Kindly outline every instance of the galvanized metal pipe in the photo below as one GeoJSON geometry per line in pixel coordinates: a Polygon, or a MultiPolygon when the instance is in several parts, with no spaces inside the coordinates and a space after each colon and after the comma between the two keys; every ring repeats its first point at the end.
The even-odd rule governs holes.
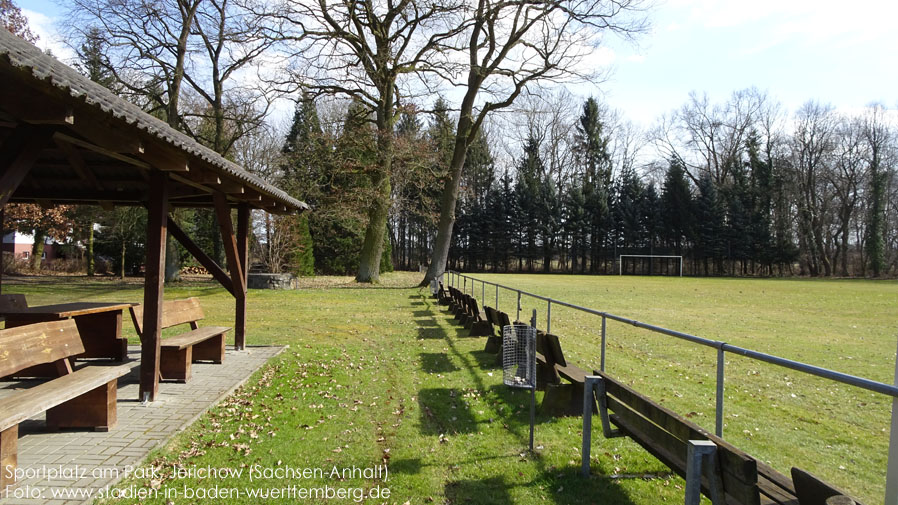
{"type": "Polygon", "coordinates": [[[499,311],[499,287],[497,286],[495,286],[495,310],[499,311]]]}
{"type": "MultiPolygon", "coordinates": [[[[885,493],[885,498],[884,503],[887,505],[898,505],[898,397],[894,397],[892,403],[890,433],[885,493]]],[[[898,386],[898,359],[896,359],[895,376],[895,385],[898,386]]]]}
{"type": "Polygon", "coordinates": [[[517,293],[517,312],[515,321],[519,321],[520,320],[521,304],[521,296],[522,294],[519,290],[517,293]]]}
{"type": "Polygon", "coordinates": [[[551,333],[551,306],[552,302],[548,300],[547,305],[547,320],[546,324],[547,326],[546,333],[551,333]]]}
{"type": "Polygon", "coordinates": [[[602,315],[601,336],[601,352],[600,369],[603,373],[605,370],[606,346],[606,317],[602,315]]]}
{"type": "Polygon", "coordinates": [[[725,364],[725,352],[722,348],[718,348],[717,353],[717,382],[716,387],[715,434],[719,437],[723,438],[724,406],[724,382],[725,374],[724,370],[725,364]]]}

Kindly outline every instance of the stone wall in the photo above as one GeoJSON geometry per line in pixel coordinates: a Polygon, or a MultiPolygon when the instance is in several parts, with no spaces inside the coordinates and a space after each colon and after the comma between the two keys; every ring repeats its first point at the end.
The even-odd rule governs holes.
{"type": "Polygon", "coordinates": [[[250,289],[293,289],[293,284],[294,276],[289,273],[278,274],[268,273],[248,273],[247,287],[250,289]]]}

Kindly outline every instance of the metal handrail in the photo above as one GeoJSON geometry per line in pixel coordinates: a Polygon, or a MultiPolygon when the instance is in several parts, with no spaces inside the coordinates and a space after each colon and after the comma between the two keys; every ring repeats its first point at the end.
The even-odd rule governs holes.
{"type": "Polygon", "coordinates": [[[896,361],[896,385],[888,384],[761,352],[673,330],[632,319],[540,295],[515,288],[476,278],[449,270],[451,285],[457,285],[457,279],[462,278],[466,289],[469,278],[471,282],[471,294],[474,295],[474,286],[477,281],[481,283],[481,303],[485,304],[485,285],[496,286],[495,298],[498,311],[499,288],[517,293],[517,314],[519,319],[522,295],[547,302],[546,324],[547,334],[551,332],[551,309],[553,304],[562,306],[602,317],[600,370],[605,371],[606,337],[606,320],[611,320],[716,349],[717,357],[716,403],[715,412],[715,434],[723,438],[724,385],[725,377],[725,353],[729,352],[753,359],[892,397],[892,411],[886,489],[886,505],[898,505],[898,361],[896,361]]]}

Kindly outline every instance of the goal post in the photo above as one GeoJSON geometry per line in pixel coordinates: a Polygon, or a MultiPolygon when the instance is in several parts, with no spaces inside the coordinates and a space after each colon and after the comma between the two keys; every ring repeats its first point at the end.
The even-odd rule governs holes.
{"type": "MultiPolygon", "coordinates": [[[[619,275],[623,275],[624,268],[624,264],[623,262],[624,258],[648,258],[651,263],[651,260],[656,258],[661,259],[678,259],[678,276],[682,277],[683,273],[683,255],[619,255],[618,268],[619,266],[619,275]]],[[[651,272],[651,265],[650,270],[651,272]]]]}

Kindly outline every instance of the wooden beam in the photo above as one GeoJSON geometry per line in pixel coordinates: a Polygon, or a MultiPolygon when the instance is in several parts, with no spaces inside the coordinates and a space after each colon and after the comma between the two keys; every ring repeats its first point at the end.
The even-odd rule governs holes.
{"type": "Polygon", "coordinates": [[[168,187],[166,174],[156,171],[151,174],[146,247],[147,252],[143,312],[143,331],[141,335],[141,355],[139,401],[155,401],[158,394],[161,346],[162,311],[168,206],[168,187]]]}
{"type": "Polygon", "coordinates": [[[105,147],[94,144],[57,131],[53,136],[54,140],[58,140],[99,153],[110,158],[115,159],[142,169],[150,169],[150,164],[132,157],[121,154],[105,147]]]}
{"type": "Polygon", "coordinates": [[[194,242],[188,236],[172,219],[169,219],[168,226],[169,231],[174,238],[183,245],[198,262],[205,267],[220,284],[234,296],[233,282],[226,272],[194,242]]]}
{"type": "Polygon", "coordinates": [[[41,150],[49,140],[51,133],[47,129],[19,126],[3,145],[0,154],[0,207],[4,206],[10,199],[41,154],[41,150]]]}
{"type": "Polygon", "coordinates": [[[96,190],[103,190],[103,186],[99,182],[91,170],[85,162],[80,152],[71,144],[57,138],[53,140],[64,154],[70,166],[82,180],[89,182],[96,190]]]}
{"type": "Polygon", "coordinates": [[[233,282],[234,290],[237,293],[245,293],[246,288],[245,283],[245,279],[239,257],[237,243],[231,219],[231,210],[227,198],[223,193],[215,192],[213,196],[215,210],[221,232],[223,245],[226,255],[228,265],[228,269],[233,282]]]}
{"type": "Polygon", "coordinates": [[[146,146],[144,151],[140,158],[147,162],[155,168],[162,171],[184,173],[191,171],[187,157],[180,154],[176,154],[166,149],[160,147],[154,144],[150,144],[146,146]]]}
{"type": "Polygon", "coordinates": [[[145,149],[142,141],[133,127],[122,128],[121,124],[110,120],[108,116],[98,114],[93,111],[78,110],[78,122],[70,129],[93,144],[114,152],[127,155],[141,155],[145,149]]]}
{"type": "Polygon", "coordinates": [[[2,107],[19,121],[36,125],[74,125],[75,121],[73,106],[50,101],[45,97],[25,96],[19,93],[4,94],[2,107]]]}
{"type": "Polygon", "coordinates": [[[237,244],[238,260],[242,269],[243,281],[243,291],[237,291],[235,295],[236,308],[235,319],[235,347],[239,350],[245,349],[246,323],[246,276],[248,273],[248,243],[249,235],[250,211],[249,205],[245,203],[241,203],[238,207],[237,222],[237,244]]]}

